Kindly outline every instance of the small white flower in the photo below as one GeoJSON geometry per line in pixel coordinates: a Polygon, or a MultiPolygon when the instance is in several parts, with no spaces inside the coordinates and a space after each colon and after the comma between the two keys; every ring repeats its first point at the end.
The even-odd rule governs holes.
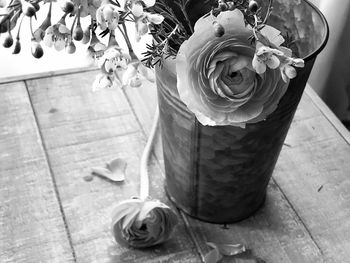
{"type": "Polygon", "coordinates": [[[142,38],[140,37],[148,33],[148,24],[160,24],[163,22],[164,18],[162,15],[158,14],[153,14],[145,12],[140,16],[135,18],[136,36],[136,40],[138,41],[142,38]]]}
{"type": "Polygon", "coordinates": [[[131,59],[130,54],[122,50],[119,46],[112,46],[110,47],[109,47],[105,50],[103,55],[97,60],[98,64],[98,66],[104,70],[108,73],[110,73],[118,71],[122,71],[127,69],[127,64],[131,59]]]}
{"type": "Polygon", "coordinates": [[[93,83],[92,88],[93,92],[99,91],[99,90],[107,88],[111,88],[113,86],[113,82],[110,75],[105,74],[103,73],[99,73],[96,77],[94,82],[93,83]]]}
{"type": "Polygon", "coordinates": [[[297,74],[295,67],[303,68],[304,66],[304,60],[303,60],[299,58],[286,58],[286,62],[281,64],[280,69],[282,78],[286,83],[291,79],[295,78],[297,74]]]}
{"type": "Polygon", "coordinates": [[[46,46],[50,47],[54,46],[57,51],[60,51],[64,49],[67,43],[71,42],[71,33],[69,29],[67,28],[65,24],[61,23],[57,23],[57,24],[51,26],[46,29],[44,38],[43,40],[46,45],[46,46]]]}
{"type": "Polygon", "coordinates": [[[133,60],[135,61],[129,63],[127,68],[123,75],[123,85],[128,85],[132,87],[139,87],[142,85],[141,76],[145,77],[145,78],[151,82],[155,81],[154,77],[154,73],[148,68],[143,65],[140,61],[137,60],[133,60]]]}
{"type": "Polygon", "coordinates": [[[132,14],[136,17],[140,17],[144,13],[143,6],[144,4],[146,7],[146,8],[154,6],[156,1],[154,0],[126,0],[124,5],[125,9],[131,10],[132,14]]]}
{"type": "Polygon", "coordinates": [[[94,82],[92,86],[92,91],[94,92],[98,91],[102,89],[110,89],[122,86],[121,83],[118,78],[117,78],[112,74],[107,74],[102,72],[97,75],[94,82]]]}
{"type": "Polygon", "coordinates": [[[79,5],[80,7],[80,17],[85,17],[89,15],[94,19],[95,19],[96,15],[96,11],[101,5],[101,0],[72,0],[75,6],[75,10],[74,10],[73,14],[76,14],[78,10],[79,5]]]}
{"type": "Polygon", "coordinates": [[[266,71],[266,67],[268,67],[272,69],[277,69],[280,65],[280,61],[278,57],[279,56],[283,56],[284,54],[283,52],[277,49],[271,48],[262,44],[261,42],[257,41],[256,47],[256,51],[252,62],[253,67],[258,74],[262,74],[266,71]]]}
{"type": "Polygon", "coordinates": [[[96,19],[98,24],[102,31],[107,29],[114,30],[117,28],[119,20],[119,8],[114,5],[110,4],[105,4],[103,5],[97,9],[96,14],[96,19]]]}

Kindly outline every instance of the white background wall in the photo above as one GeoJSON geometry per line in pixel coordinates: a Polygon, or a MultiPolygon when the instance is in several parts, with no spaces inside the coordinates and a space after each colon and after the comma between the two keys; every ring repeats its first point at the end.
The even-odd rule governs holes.
{"type": "MultiPolygon", "coordinates": [[[[24,75],[41,72],[86,66],[90,64],[91,62],[86,55],[85,49],[79,48],[77,44],[77,52],[74,54],[68,54],[64,51],[58,52],[53,49],[42,45],[44,49],[44,56],[40,59],[34,58],[31,54],[31,47],[30,43],[31,37],[29,26],[29,18],[25,16],[23,23],[20,36],[21,36],[21,40],[22,50],[20,54],[14,55],[12,53],[14,45],[10,48],[7,49],[1,46],[0,48],[0,78],[20,75],[24,75]]],[[[38,14],[38,22],[34,21],[33,25],[34,31],[45,18],[48,10],[49,4],[44,5],[46,6],[41,6],[41,10],[38,14]]],[[[61,14],[63,14],[57,6],[53,10],[52,22],[59,20],[61,14]]],[[[4,32],[0,38],[1,45],[5,36],[4,32]]],[[[12,33],[15,40],[17,29],[12,33]]]]}

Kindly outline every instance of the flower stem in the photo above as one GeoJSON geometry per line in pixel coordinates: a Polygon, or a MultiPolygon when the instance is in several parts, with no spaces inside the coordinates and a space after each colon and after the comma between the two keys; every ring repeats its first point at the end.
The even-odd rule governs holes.
{"type": "Polygon", "coordinates": [[[34,36],[32,22],[32,17],[30,17],[30,29],[32,36],[33,40],[35,37],[34,36]]]}
{"type": "Polygon", "coordinates": [[[133,48],[129,38],[128,35],[127,29],[125,23],[122,23],[123,31],[118,25],[118,27],[124,38],[126,42],[128,49],[130,53],[134,53],[133,50],[133,48]]]}
{"type": "Polygon", "coordinates": [[[148,161],[150,157],[153,144],[154,144],[154,140],[159,120],[159,111],[158,107],[156,107],[156,111],[154,117],[150,134],[147,140],[147,142],[142,155],[140,163],[140,198],[141,200],[145,200],[149,195],[149,186],[148,165],[148,161]]]}
{"type": "Polygon", "coordinates": [[[188,16],[188,14],[186,10],[186,6],[187,2],[184,4],[182,4],[176,1],[175,3],[179,6],[186,20],[190,30],[193,35],[194,31],[194,30],[192,25],[188,16]]]}
{"type": "Polygon", "coordinates": [[[16,39],[19,40],[20,38],[20,32],[23,20],[25,16],[24,14],[21,19],[17,33],[16,39]]]}
{"type": "Polygon", "coordinates": [[[71,27],[71,35],[73,35],[73,32],[75,24],[78,18],[77,17],[79,16],[75,16],[71,27]]]}
{"type": "Polygon", "coordinates": [[[176,25],[176,26],[173,30],[167,37],[168,38],[166,38],[158,45],[161,46],[163,45],[175,34],[179,27],[179,25],[176,25]]]}
{"type": "Polygon", "coordinates": [[[263,21],[262,24],[265,24],[271,13],[272,8],[273,0],[269,0],[269,4],[268,7],[267,12],[263,21]]]}

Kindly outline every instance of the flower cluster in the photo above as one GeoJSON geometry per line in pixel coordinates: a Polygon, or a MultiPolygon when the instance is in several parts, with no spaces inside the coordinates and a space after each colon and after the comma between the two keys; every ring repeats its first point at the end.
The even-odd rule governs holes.
{"type": "Polygon", "coordinates": [[[150,27],[154,24],[159,24],[163,22],[163,15],[149,11],[155,4],[155,0],[126,0],[122,1],[106,0],[57,0],[63,14],[58,21],[53,21],[52,16],[54,0],[7,0],[3,0],[0,7],[5,13],[0,17],[0,32],[6,34],[2,44],[6,48],[11,48],[14,43],[13,55],[21,52],[20,30],[24,19],[29,19],[32,38],[32,55],[37,59],[44,55],[43,45],[54,48],[58,51],[64,50],[70,54],[76,52],[76,41],[86,45],[88,52],[96,61],[101,70],[93,85],[94,91],[102,88],[127,85],[137,87],[141,85],[140,76],[144,76],[151,81],[155,80],[150,71],[144,67],[134,53],[125,24],[129,21],[134,22],[137,42],[144,35],[148,33],[150,27]],[[33,28],[32,21],[42,5],[49,5],[47,15],[38,28],[33,28]],[[91,23],[83,29],[81,19],[89,16],[91,23]],[[107,45],[103,43],[102,38],[109,35],[109,40],[107,45]],[[120,41],[124,41],[124,46],[128,46],[126,50],[121,48],[120,41]],[[16,44],[12,35],[17,29],[16,44]],[[117,32],[123,37],[116,39],[117,32]]]}
{"type": "Polygon", "coordinates": [[[96,61],[101,70],[93,84],[93,90],[118,86],[140,87],[144,77],[153,83],[154,79],[153,72],[144,65],[151,67],[162,62],[167,56],[176,57],[178,79],[177,83],[180,97],[203,124],[210,125],[234,125],[244,127],[246,123],[261,121],[274,111],[290,80],[297,75],[296,67],[304,67],[304,60],[292,56],[292,51],[283,45],[284,39],[278,30],[266,25],[266,21],[271,13],[272,0],[268,0],[268,7],[264,12],[255,0],[211,0],[214,4],[209,12],[192,25],[191,14],[187,12],[190,0],[132,0],[58,0],[63,13],[62,17],[54,23],[51,17],[53,0],[9,0],[8,4],[2,4],[5,12],[0,18],[0,33],[6,33],[3,43],[3,47],[10,48],[14,42],[12,34],[18,23],[16,41],[13,52],[15,55],[21,51],[20,32],[23,18],[29,16],[32,34],[32,55],[39,59],[43,54],[42,43],[59,51],[64,50],[69,53],[75,53],[77,40],[86,45],[88,52],[96,61]],[[154,36],[154,42],[148,46],[148,51],[144,53],[144,59],[140,61],[134,52],[126,26],[127,21],[135,23],[136,41],[149,32],[154,36]],[[32,21],[43,4],[49,4],[49,11],[40,26],[33,32],[32,21]],[[87,27],[83,28],[80,19],[89,16],[92,20],[87,27]],[[174,6],[183,12],[182,19],[177,16],[173,10],[174,6]],[[108,44],[104,44],[101,39],[109,35],[108,44]]]}

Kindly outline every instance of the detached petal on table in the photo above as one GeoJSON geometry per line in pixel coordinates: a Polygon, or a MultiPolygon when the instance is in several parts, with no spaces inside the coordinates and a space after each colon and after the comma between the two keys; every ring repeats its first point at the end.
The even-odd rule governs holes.
{"type": "Polygon", "coordinates": [[[92,168],[92,172],[93,174],[110,180],[114,182],[121,182],[125,180],[125,172],[127,165],[127,163],[122,159],[117,158],[113,160],[106,164],[106,167],[94,167],[92,168]]]}

